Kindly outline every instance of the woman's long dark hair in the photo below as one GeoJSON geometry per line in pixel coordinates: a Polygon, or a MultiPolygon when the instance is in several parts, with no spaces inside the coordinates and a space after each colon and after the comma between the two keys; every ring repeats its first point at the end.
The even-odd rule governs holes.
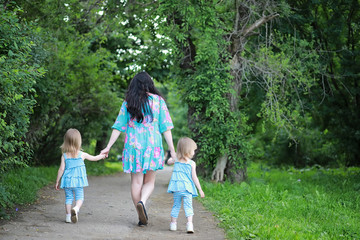
{"type": "Polygon", "coordinates": [[[130,114],[131,119],[136,119],[139,123],[143,122],[144,118],[144,114],[146,115],[150,115],[152,122],[153,118],[153,114],[151,109],[149,105],[148,97],[148,93],[156,94],[162,97],[160,93],[156,88],[152,79],[148,73],[144,71],[139,73],[135,75],[131,82],[127,91],[125,100],[127,101],[127,109],[130,114]]]}

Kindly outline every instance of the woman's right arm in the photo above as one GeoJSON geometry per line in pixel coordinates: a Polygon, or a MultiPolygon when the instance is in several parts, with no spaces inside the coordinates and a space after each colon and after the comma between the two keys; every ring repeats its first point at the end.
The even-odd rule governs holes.
{"type": "Polygon", "coordinates": [[[118,130],[117,129],[113,129],[112,133],[106,148],[101,151],[101,154],[105,154],[106,156],[107,158],[108,156],[108,154],[112,146],[116,141],[120,135],[122,133],[118,130]]]}

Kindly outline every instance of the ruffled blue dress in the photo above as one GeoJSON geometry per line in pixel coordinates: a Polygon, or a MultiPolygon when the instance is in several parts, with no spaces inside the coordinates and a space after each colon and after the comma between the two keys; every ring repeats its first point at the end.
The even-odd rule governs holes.
{"type": "Polygon", "coordinates": [[[88,186],[88,183],[86,171],[84,160],[81,158],[82,152],[79,151],[78,157],[74,158],[68,158],[64,152],[65,165],[65,169],[62,177],[61,182],[60,188],[69,188],[84,187],[88,186]]]}
{"type": "Polygon", "coordinates": [[[192,168],[189,161],[189,163],[184,163],[177,161],[174,164],[173,172],[169,183],[167,192],[170,193],[186,191],[192,194],[193,197],[197,197],[198,195],[196,187],[192,179],[192,168]]]}

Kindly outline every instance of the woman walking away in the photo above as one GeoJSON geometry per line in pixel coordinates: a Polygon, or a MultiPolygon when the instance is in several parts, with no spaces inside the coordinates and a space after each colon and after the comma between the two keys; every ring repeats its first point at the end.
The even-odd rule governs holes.
{"type": "Polygon", "coordinates": [[[78,213],[83,203],[84,199],[84,192],[83,187],[88,186],[88,183],[84,160],[85,159],[92,161],[97,161],[106,158],[104,154],[93,156],[84,152],[80,151],[82,142],[81,136],[80,132],[76,129],[68,129],[64,137],[64,141],[61,147],[62,152],[61,163],[59,168],[55,186],[55,190],[59,190],[59,186],[65,190],[65,194],[66,200],[65,202],[66,218],[65,222],[68,223],[72,222],[75,223],[78,221],[78,213]],[[76,204],[72,209],[71,207],[75,196],[76,204]],[[61,178],[61,185],[59,183],[61,178]]]}
{"type": "Polygon", "coordinates": [[[164,161],[164,152],[161,133],[163,134],[169,148],[171,156],[175,157],[176,155],[173,144],[171,131],[173,124],[165,102],[159,91],[156,88],[152,79],[148,73],[144,72],[139,72],[132,80],[127,91],[125,100],[122,104],[120,111],[114,124],[112,133],[107,146],[107,147],[100,152],[107,155],[122,131],[126,133],[122,157],[123,167],[123,171],[131,174],[131,194],[133,202],[138,213],[139,220],[138,225],[141,226],[147,225],[148,221],[148,216],[145,207],[147,201],[154,189],[156,174],[156,170],[163,169],[164,161]]]}
{"type": "Polygon", "coordinates": [[[170,165],[175,163],[172,175],[169,183],[168,190],[169,193],[173,193],[174,204],[171,213],[170,231],[177,231],[177,220],[182,201],[183,199],[183,203],[186,219],[187,217],[187,233],[194,233],[193,224],[193,217],[194,213],[192,203],[192,198],[198,196],[196,188],[198,189],[201,197],[204,199],[205,195],[202,189],[196,173],[196,163],[191,159],[194,155],[197,148],[196,143],[191,139],[187,137],[182,137],[184,138],[179,139],[177,146],[177,159],[170,158],[167,162],[170,165]]]}

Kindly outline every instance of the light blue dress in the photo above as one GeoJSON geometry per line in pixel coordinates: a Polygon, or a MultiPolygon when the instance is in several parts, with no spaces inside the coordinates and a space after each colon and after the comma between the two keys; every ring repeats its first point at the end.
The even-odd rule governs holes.
{"type": "Polygon", "coordinates": [[[189,161],[189,163],[184,163],[177,161],[174,164],[173,172],[169,183],[167,192],[170,193],[181,192],[186,191],[190,193],[193,197],[197,197],[198,195],[196,187],[192,179],[192,168],[189,161]]]}
{"type": "Polygon", "coordinates": [[[172,120],[165,102],[163,98],[154,94],[149,94],[148,100],[153,116],[152,122],[150,115],[146,115],[141,123],[137,122],[136,119],[131,119],[130,113],[127,110],[127,103],[125,100],[122,105],[118,116],[112,128],[126,133],[125,140],[122,156],[123,171],[127,173],[132,173],[141,172],[145,174],[147,170],[151,170],[155,171],[159,169],[163,169],[164,161],[164,151],[162,141],[162,133],[173,128],[172,120]]]}
{"type": "Polygon", "coordinates": [[[88,183],[86,171],[84,160],[81,158],[82,152],[79,151],[78,157],[74,158],[68,158],[64,152],[65,165],[65,169],[62,177],[61,182],[60,188],[71,188],[84,187],[88,186],[88,183]]]}

